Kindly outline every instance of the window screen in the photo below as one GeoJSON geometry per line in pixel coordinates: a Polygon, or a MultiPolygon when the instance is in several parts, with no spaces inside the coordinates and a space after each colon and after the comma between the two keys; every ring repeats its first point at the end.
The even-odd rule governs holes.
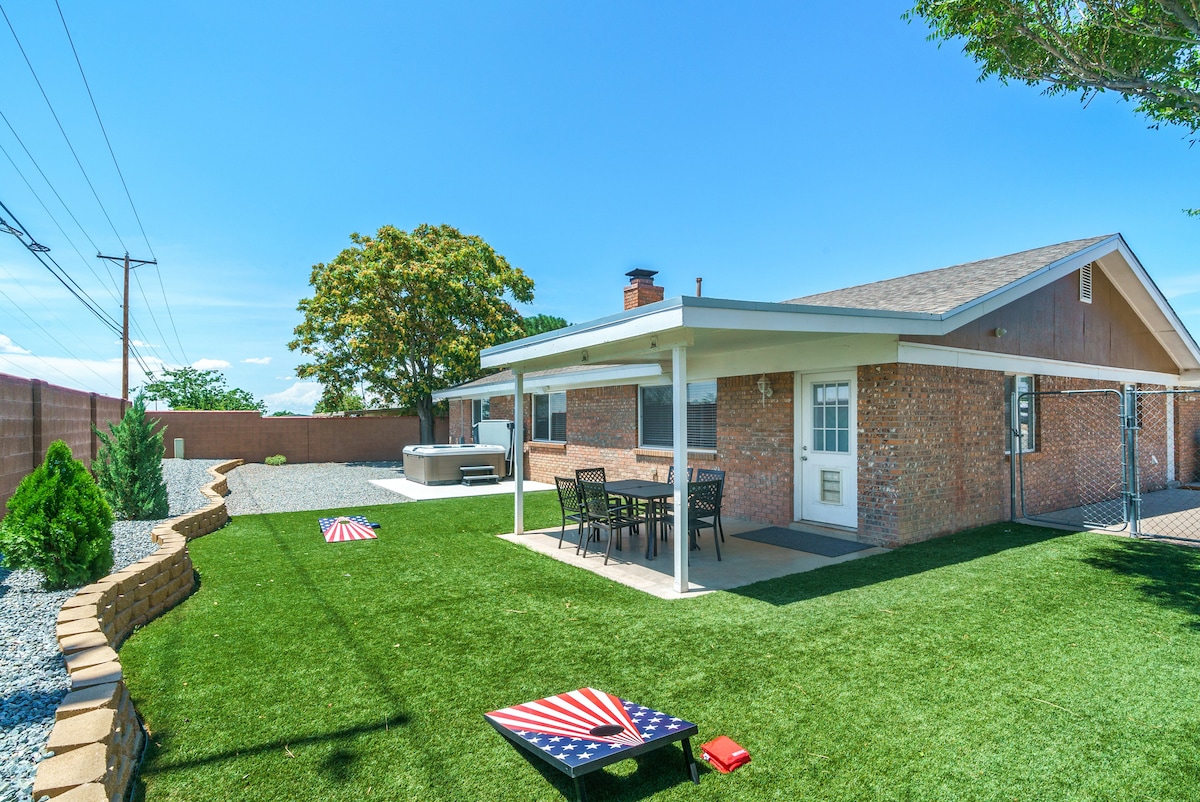
{"type": "MultiPolygon", "coordinates": [[[[641,388],[641,419],[640,423],[641,445],[649,447],[673,448],[672,386],[652,386],[641,388]]],[[[713,381],[689,383],[687,387],[688,435],[688,447],[699,449],[716,449],[716,404],[717,382],[713,381]]]]}
{"type": "Polygon", "coordinates": [[[533,399],[533,439],[543,441],[566,442],[566,392],[545,394],[534,394],[533,399]]]}

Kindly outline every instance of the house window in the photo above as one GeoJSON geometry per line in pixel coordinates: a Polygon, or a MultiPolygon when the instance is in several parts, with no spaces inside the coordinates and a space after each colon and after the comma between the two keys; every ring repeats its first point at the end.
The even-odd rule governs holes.
{"type": "MultiPolygon", "coordinates": [[[[1017,417],[1014,424],[1020,433],[1021,443],[1021,451],[1025,453],[1036,451],[1036,396],[1024,394],[1035,392],[1035,384],[1033,375],[1010,375],[1005,377],[1005,413],[1006,429],[1014,425],[1012,405],[1014,392],[1017,394],[1017,417]]],[[[1011,437],[1006,437],[1006,453],[1010,452],[1011,437]]]]}
{"type": "Polygon", "coordinates": [[[533,395],[533,439],[539,441],[566,442],[566,392],[561,392],[554,393],[533,395]]]}
{"type": "MultiPolygon", "coordinates": [[[[640,415],[639,428],[641,445],[645,447],[673,448],[672,386],[647,386],[640,388],[640,415]]],[[[716,408],[717,382],[714,380],[687,384],[688,447],[694,449],[716,449],[716,408]]]]}
{"type": "Polygon", "coordinates": [[[490,399],[476,399],[472,401],[472,426],[479,423],[482,420],[490,419],[490,399]]]}

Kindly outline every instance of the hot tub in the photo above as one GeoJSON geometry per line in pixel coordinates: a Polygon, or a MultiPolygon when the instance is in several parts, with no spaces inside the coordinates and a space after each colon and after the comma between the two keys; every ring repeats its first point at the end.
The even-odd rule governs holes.
{"type": "Polygon", "coordinates": [[[410,445],[403,449],[404,474],[407,479],[427,485],[459,484],[462,480],[461,467],[490,465],[497,476],[505,477],[507,448],[497,445],[462,444],[458,445],[410,445]]]}

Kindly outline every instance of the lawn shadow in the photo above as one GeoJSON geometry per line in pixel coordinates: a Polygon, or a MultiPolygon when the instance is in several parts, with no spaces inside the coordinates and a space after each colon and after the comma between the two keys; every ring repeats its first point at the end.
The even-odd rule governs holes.
{"type": "Polygon", "coordinates": [[[1200,551],[1194,547],[1144,540],[1114,538],[1103,546],[1103,553],[1083,559],[1086,565],[1119,575],[1141,580],[1137,587],[1147,598],[1164,607],[1180,610],[1194,619],[1186,625],[1191,629],[1200,630],[1200,551]]]}
{"type": "Polygon", "coordinates": [[[169,730],[157,731],[149,738],[131,797],[135,801],[145,799],[145,786],[143,776],[186,770],[230,760],[271,753],[288,754],[292,749],[331,742],[338,746],[322,760],[318,769],[332,780],[342,782],[351,780],[360,754],[345,746],[345,740],[356,736],[384,731],[407,724],[409,720],[407,713],[397,712],[383,719],[319,734],[290,738],[279,738],[257,745],[239,745],[236,749],[172,763],[168,758],[161,760],[155,759],[173,748],[173,733],[169,730]]]}
{"type": "Polygon", "coordinates": [[[731,589],[726,592],[781,606],[911,576],[993,555],[1011,549],[1032,545],[1072,534],[1061,530],[1011,523],[1000,523],[904,546],[888,553],[874,555],[731,589]]]}
{"type": "MultiPolygon", "coordinates": [[[[589,799],[620,800],[630,802],[648,797],[681,784],[692,784],[686,767],[681,743],[674,743],[662,748],[631,758],[636,764],[636,770],[628,774],[618,774],[602,768],[581,778],[589,799]]],[[[568,800],[576,799],[575,781],[551,765],[523,749],[511,744],[513,750],[528,762],[550,784],[568,800]]],[[[704,761],[697,759],[698,773],[702,776],[712,771],[704,761]]],[[[621,766],[623,762],[619,762],[610,766],[621,766]]]]}

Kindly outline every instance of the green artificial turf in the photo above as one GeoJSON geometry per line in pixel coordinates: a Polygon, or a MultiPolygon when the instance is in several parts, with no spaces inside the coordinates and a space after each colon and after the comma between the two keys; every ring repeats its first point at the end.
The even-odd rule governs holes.
{"type": "MultiPolygon", "coordinates": [[[[152,735],[138,790],[148,800],[557,800],[574,795],[566,776],[526,760],[482,719],[491,710],[587,685],[696,721],[701,742],[724,733],[749,748],[754,762],[730,776],[702,767],[699,788],[685,781],[678,744],[588,777],[592,800],[1194,800],[1200,790],[1200,552],[1159,544],[1001,524],[733,591],[680,601],[662,601],[491,536],[511,529],[511,497],[487,497],[368,508],[367,517],[381,524],[378,541],[325,544],[313,513],[248,516],[189,545],[202,585],[187,601],[131,638],[120,652],[129,687],[152,735]]],[[[529,526],[558,523],[553,493],[527,497],[529,526]]]]}

